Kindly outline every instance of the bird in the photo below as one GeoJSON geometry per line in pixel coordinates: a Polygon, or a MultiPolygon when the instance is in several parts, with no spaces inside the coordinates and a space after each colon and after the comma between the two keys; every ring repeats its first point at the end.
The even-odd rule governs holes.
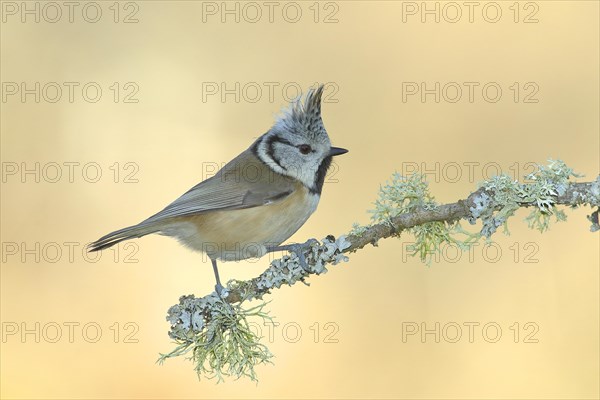
{"type": "Polygon", "coordinates": [[[137,224],[114,231],[89,244],[88,251],[93,252],[103,250],[120,242],[156,233],[177,239],[180,243],[194,251],[205,253],[211,260],[216,282],[215,289],[220,296],[224,288],[220,280],[217,261],[237,261],[250,258],[258,258],[275,251],[287,251],[298,255],[302,267],[306,266],[301,244],[281,245],[302,226],[316,209],[320,199],[326,175],[334,157],[347,153],[346,149],[332,146],[321,116],[321,102],[324,86],[320,85],[292,101],[276,120],[270,129],[254,141],[251,146],[221,168],[216,174],[194,186],[159,212],[137,224]]]}

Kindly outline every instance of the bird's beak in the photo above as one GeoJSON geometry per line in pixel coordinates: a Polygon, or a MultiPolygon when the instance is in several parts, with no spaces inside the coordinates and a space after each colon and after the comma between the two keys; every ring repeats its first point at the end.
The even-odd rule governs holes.
{"type": "Polygon", "coordinates": [[[343,148],[333,147],[332,147],[329,152],[328,156],[336,156],[344,154],[348,152],[348,150],[343,148]]]}

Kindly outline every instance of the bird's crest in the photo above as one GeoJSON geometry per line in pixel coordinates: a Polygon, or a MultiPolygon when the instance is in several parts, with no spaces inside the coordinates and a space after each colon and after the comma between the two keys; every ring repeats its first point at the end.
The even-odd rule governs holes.
{"type": "Polygon", "coordinates": [[[292,133],[312,136],[317,137],[326,133],[321,117],[321,102],[324,86],[320,85],[315,89],[310,89],[302,102],[302,95],[292,102],[275,123],[276,127],[282,128],[292,133]]]}

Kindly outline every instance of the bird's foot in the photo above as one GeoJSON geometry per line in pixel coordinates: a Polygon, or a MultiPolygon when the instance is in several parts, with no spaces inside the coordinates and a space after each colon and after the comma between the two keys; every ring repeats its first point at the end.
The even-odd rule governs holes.
{"type": "Polygon", "coordinates": [[[218,296],[221,297],[222,297],[222,293],[224,289],[224,287],[219,283],[218,282],[215,286],[215,290],[218,296]]]}
{"type": "Polygon", "coordinates": [[[303,243],[298,243],[279,246],[270,251],[285,250],[295,254],[298,257],[300,265],[305,272],[310,272],[309,266],[306,257],[305,252],[307,252],[314,243],[318,243],[317,239],[310,239],[303,243]]]}

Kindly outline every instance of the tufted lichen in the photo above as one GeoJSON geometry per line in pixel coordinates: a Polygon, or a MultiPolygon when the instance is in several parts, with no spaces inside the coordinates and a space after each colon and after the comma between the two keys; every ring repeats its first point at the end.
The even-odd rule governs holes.
{"type": "Polygon", "coordinates": [[[382,222],[391,223],[392,218],[400,214],[405,213],[412,212],[419,209],[430,209],[435,208],[436,204],[434,197],[429,192],[428,183],[423,174],[414,174],[407,177],[396,172],[392,175],[392,179],[380,188],[378,197],[374,204],[375,208],[369,211],[372,215],[371,219],[377,223],[382,222]]]}
{"type": "Polygon", "coordinates": [[[352,227],[350,232],[349,235],[360,237],[367,231],[367,227],[365,226],[360,225],[360,224],[355,222],[355,223],[352,224],[352,227]]]}
{"type": "Polygon", "coordinates": [[[322,239],[320,244],[315,240],[311,240],[305,253],[307,265],[307,269],[303,268],[297,255],[293,253],[285,255],[280,259],[272,261],[271,266],[259,278],[256,283],[259,290],[269,290],[273,288],[278,288],[285,284],[292,285],[298,281],[304,279],[310,274],[314,274],[319,275],[327,272],[325,265],[329,263],[335,265],[340,262],[347,261],[349,258],[341,253],[350,245],[345,236],[341,236],[337,239],[330,235],[322,239]]]}
{"type": "Polygon", "coordinates": [[[216,378],[221,382],[226,375],[238,378],[245,376],[256,381],[255,366],[269,362],[272,355],[266,346],[260,343],[261,338],[250,329],[248,319],[257,318],[270,321],[271,317],[265,310],[266,303],[262,302],[258,305],[248,309],[243,307],[246,301],[258,298],[272,289],[302,281],[311,274],[322,274],[327,272],[326,264],[336,264],[349,259],[342,252],[350,246],[345,236],[341,236],[337,239],[329,235],[320,243],[315,240],[309,241],[305,250],[307,266],[303,268],[296,254],[286,255],[272,262],[270,267],[256,279],[247,282],[234,280],[229,281],[220,296],[214,293],[199,299],[192,295],[182,296],[178,304],[171,307],[167,315],[167,320],[171,325],[169,335],[176,345],[174,350],[166,354],[161,354],[158,361],[162,363],[169,358],[185,355],[194,363],[198,377],[216,378]],[[228,295],[233,292],[241,294],[238,302],[228,302],[228,295]]]}
{"type": "Polygon", "coordinates": [[[481,186],[485,191],[474,199],[475,206],[470,208],[472,217],[469,222],[473,223],[477,219],[481,219],[482,223],[482,228],[480,232],[483,237],[488,238],[497,231],[500,226],[506,226],[507,219],[512,216],[519,207],[519,191],[521,187],[518,182],[505,175],[498,175],[489,180],[484,182],[481,186]]]}
{"type": "MultiPolygon", "coordinates": [[[[465,250],[482,238],[488,239],[502,226],[505,234],[509,233],[507,223],[520,207],[535,207],[525,219],[529,227],[543,231],[547,230],[553,216],[556,221],[564,221],[567,215],[554,207],[557,197],[565,194],[571,177],[580,177],[561,160],[549,160],[548,166],[538,166],[538,170],[525,177],[530,183],[521,183],[506,175],[495,176],[480,184],[480,189],[475,194],[469,207],[470,214],[466,219],[472,224],[476,224],[477,220],[481,220],[482,226],[479,232],[473,233],[466,231],[457,223],[448,220],[422,223],[404,230],[415,237],[415,243],[409,246],[412,256],[418,255],[421,260],[429,265],[434,254],[440,250],[442,244],[451,244],[465,250]]],[[[391,180],[381,187],[374,209],[370,211],[373,223],[383,223],[393,227],[396,237],[403,231],[394,227],[393,221],[398,215],[438,209],[438,205],[429,190],[423,175],[417,174],[406,177],[394,172],[391,180]]],[[[600,202],[600,180],[596,180],[588,192],[579,195],[578,203],[594,205],[600,202]]],[[[351,233],[360,236],[368,228],[355,224],[351,233]]],[[[593,222],[594,214],[589,219],[593,222]]]]}
{"type": "Polygon", "coordinates": [[[260,337],[250,329],[248,318],[257,317],[263,320],[272,320],[264,309],[266,302],[249,309],[243,309],[240,304],[232,305],[226,302],[215,293],[201,298],[196,298],[192,296],[181,296],[179,304],[171,307],[168,312],[167,319],[171,325],[169,335],[176,345],[174,350],[166,354],[161,354],[158,362],[162,364],[167,358],[189,354],[189,359],[193,361],[198,377],[216,378],[221,382],[224,376],[231,376],[238,378],[245,376],[256,381],[255,367],[256,365],[270,362],[272,355],[266,346],[260,343],[260,337]]]}
{"type": "MultiPolygon", "coordinates": [[[[423,174],[414,174],[406,177],[395,172],[390,181],[380,188],[378,197],[374,204],[375,209],[368,211],[372,214],[371,218],[374,223],[385,223],[395,228],[392,221],[397,216],[418,211],[435,211],[438,205],[433,195],[430,194],[427,182],[423,174]]],[[[467,233],[456,223],[444,221],[436,221],[418,225],[405,230],[415,236],[415,242],[408,246],[409,255],[413,256],[418,255],[420,259],[428,265],[431,265],[432,258],[444,243],[455,245],[465,251],[477,239],[468,233],[466,239],[459,239],[458,235],[467,233]]],[[[397,232],[398,237],[401,232],[397,232]]]]}
{"type": "Polygon", "coordinates": [[[506,225],[507,221],[523,204],[535,207],[525,219],[529,227],[543,232],[548,229],[552,215],[557,222],[566,220],[566,214],[561,210],[555,210],[554,205],[557,197],[565,194],[571,177],[580,177],[561,160],[549,160],[548,166],[538,166],[538,170],[524,177],[531,183],[520,183],[505,175],[496,176],[484,182],[481,187],[486,190],[474,199],[475,206],[470,209],[472,214],[471,223],[480,218],[482,222],[481,234],[488,239],[500,226],[504,226],[507,233],[506,225]]]}

